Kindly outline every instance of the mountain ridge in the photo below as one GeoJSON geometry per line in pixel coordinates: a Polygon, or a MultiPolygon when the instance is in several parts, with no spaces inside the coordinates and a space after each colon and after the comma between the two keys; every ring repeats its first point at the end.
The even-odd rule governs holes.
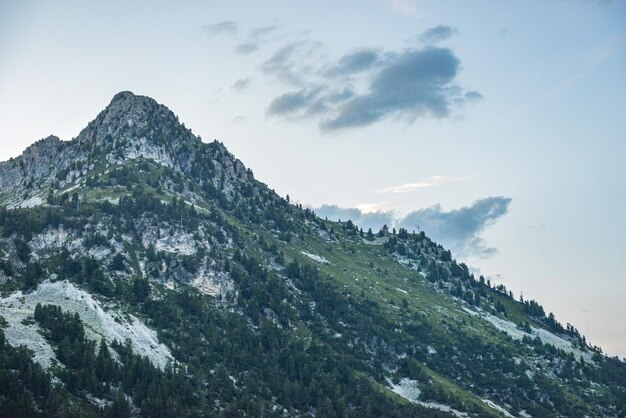
{"type": "Polygon", "coordinates": [[[48,137],[27,148],[21,156],[0,165],[0,370],[12,370],[14,391],[0,399],[0,413],[17,408],[29,417],[43,411],[50,416],[133,416],[352,416],[621,416],[626,410],[626,365],[617,358],[609,358],[569,324],[564,327],[535,300],[514,300],[507,288],[476,277],[447,250],[421,233],[384,228],[377,233],[361,231],[352,221],[333,222],[318,218],[311,210],[290,203],[261,182],[219,142],[205,143],[180,123],[172,111],[148,97],[122,92],[70,142],[48,137]],[[17,357],[40,376],[37,385],[16,365],[4,359],[17,357]],[[32,352],[19,348],[25,342],[32,352]]]}

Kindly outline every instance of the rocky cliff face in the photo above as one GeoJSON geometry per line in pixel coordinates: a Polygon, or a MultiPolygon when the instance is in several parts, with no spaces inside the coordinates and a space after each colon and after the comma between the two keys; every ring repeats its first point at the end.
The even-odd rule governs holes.
{"type": "Polygon", "coordinates": [[[21,189],[25,189],[28,185],[37,180],[48,177],[51,173],[58,169],[59,163],[59,158],[62,153],[65,144],[57,136],[50,136],[36,142],[25,150],[19,157],[0,164],[0,194],[6,194],[21,189]]]}

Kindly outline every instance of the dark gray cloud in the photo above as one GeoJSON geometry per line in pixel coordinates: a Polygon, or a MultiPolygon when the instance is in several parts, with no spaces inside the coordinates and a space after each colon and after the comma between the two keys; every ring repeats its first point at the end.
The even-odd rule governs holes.
{"type": "Polygon", "coordinates": [[[243,79],[238,79],[231,85],[231,89],[240,91],[245,89],[249,87],[251,80],[250,78],[245,78],[243,79]]]}
{"type": "Polygon", "coordinates": [[[511,199],[506,197],[496,196],[479,200],[469,206],[444,212],[440,205],[414,211],[399,219],[395,217],[392,211],[385,211],[370,213],[364,213],[358,209],[352,208],[341,208],[334,205],[324,205],[313,210],[321,217],[327,217],[332,220],[341,219],[345,221],[349,219],[364,229],[371,228],[376,232],[385,224],[391,227],[402,227],[412,231],[423,230],[429,237],[450,249],[458,256],[473,256],[482,258],[492,256],[498,251],[494,248],[489,247],[481,235],[485,230],[508,212],[511,199]]]}
{"type": "Polygon", "coordinates": [[[213,35],[228,34],[234,34],[238,31],[239,27],[238,23],[234,21],[220,21],[222,22],[217,22],[205,25],[203,28],[204,29],[213,35]]]}
{"type": "Polygon", "coordinates": [[[247,42],[245,43],[239,44],[235,49],[236,52],[240,54],[245,55],[250,54],[257,51],[259,48],[258,44],[251,42],[247,42]]]}
{"type": "Polygon", "coordinates": [[[427,114],[440,118],[449,116],[451,104],[461,101],[463,96],[461,89],[453,83],[460,67],[460,60],[447,48],[426,48],[419,50],[408,50],[389,60],[379,72],[374,75],[369,87],[369,92],[355,97],[339,106],[336,113],[322,121],[321,126],[323,130],[334,130],[369,125],[391,115],[403,117],[410,121],[427,114]]]}
{"type": "Polygon", "coordinates": [[[448,39],[452,36],[458,33],[458,31],[456,28],[446,25],[440,25],[433,27],[426,30],[420,35],[419,34],[419,39],[423,42],[429,44],[435,44],[444,41],[448,39]]]}

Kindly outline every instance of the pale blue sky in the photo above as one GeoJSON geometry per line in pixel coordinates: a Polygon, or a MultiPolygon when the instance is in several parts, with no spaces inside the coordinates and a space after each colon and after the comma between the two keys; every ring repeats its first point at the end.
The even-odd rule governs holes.
{"type": "Polygon", "coordinates": [[[609,353],[626,356],[626,256],[626,167],[626,3],[622,1],[509,0],[449,1],[380,0],[345,2],[250,1],[246,2],[0,1],[0,161],[17,155],[31,143],[52,133],[69,140],[108,103],[115,93],[124,89],[152,97],[171,108],[187,126],[206,140],[219,139],[265,182],[282,194],[315,208],[325,204],[385,212],[379,219],[402,219],[428,228],[472,266],[528,298],[535,298],[563,322],[571,322],[609,353]],[[439,40],[422,35],[429,29],[438,27],[439,40]]]}

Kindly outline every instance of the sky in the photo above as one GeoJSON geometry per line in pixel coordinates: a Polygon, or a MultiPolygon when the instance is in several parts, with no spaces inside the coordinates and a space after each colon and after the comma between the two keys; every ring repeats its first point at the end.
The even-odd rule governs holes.
{"type": "Polygon", "coordinates": [[[69,141],[101,111],[119,90],[152,97],[170,108],[204,141],[220,140],[269,187],[331,219],[352,219],[367,229],[386,224],[425,232],[449,248],[475,272],[539,302],[563,323],[571,323],[608,354],[626,357],[626,164],[626,2],[602,0],[500,0],[452,1],[385,0],[296,2],[292,1],[105,1],[0,1],[0,161],[17,156],[32,142],[52,134],[69,141]]]}

